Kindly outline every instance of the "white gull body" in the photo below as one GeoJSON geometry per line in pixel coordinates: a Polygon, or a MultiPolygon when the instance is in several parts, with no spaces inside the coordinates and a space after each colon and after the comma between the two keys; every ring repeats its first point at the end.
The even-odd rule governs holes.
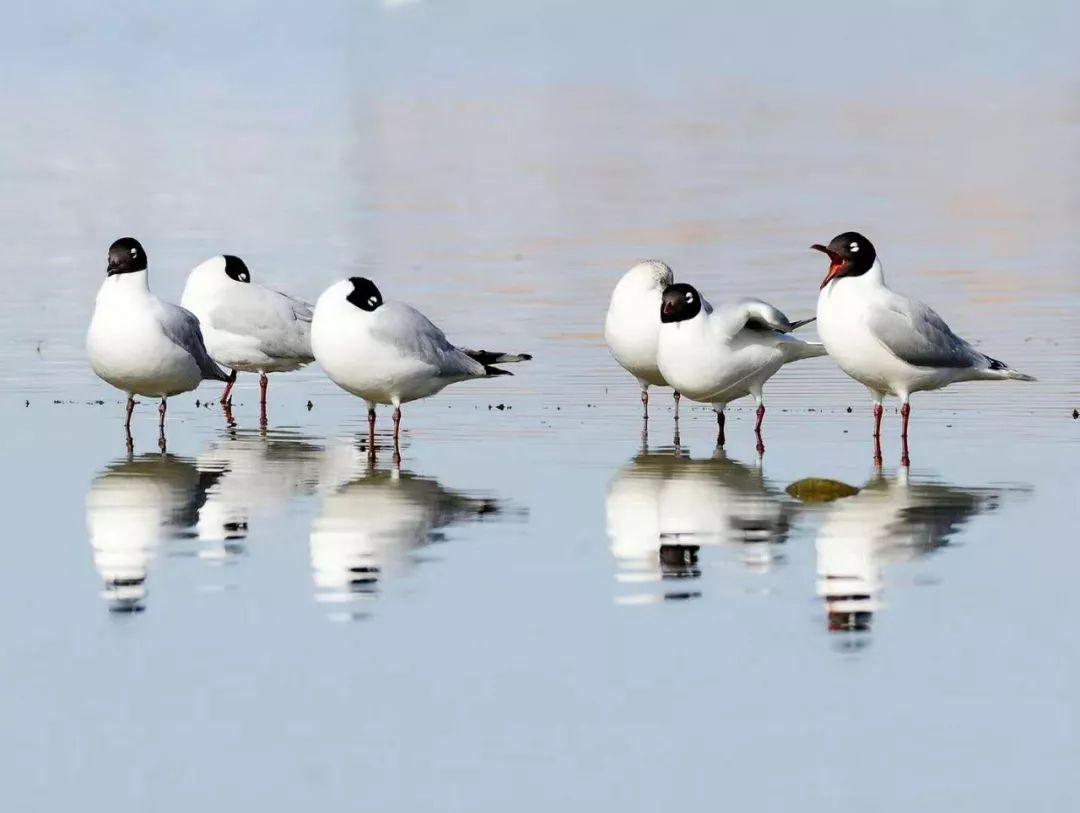
{"type": "Polygon", "coordinates": [[[293,371],[313,361],[310,338],[312,307],[303,301],[252,282],[245,266],[234,279],[226,273],[227,257],[219,254],[191,270],[180,303],[198,317],[207,349],[217,363],[234,370],[259,374],[293,371]]]}
{"type": "Polygon", "coordinates": [[[452,383],[507,374],[491,364],[528,360],[530,356],[474,351],[454,346],[440,329],[418,311],[404,303],[382,302],[380,293],[368,282],[378,302],[367,311],[348,300],[356,288],[352,280],[345,280],[329,287],[317,300],[312,324],[311,339],[314,356],[330,378],[341,388],[366,400],[371,408],[376,404],[391,404],[395,406],[433,395],[452,383]]]}
{"type": "Polygon", "coordinates": [[[714,308],[704,299],[698,314],[683,321],[663,323],[661,327],[658,350],[659,368],[665,379],[681,393],[693,400],[710,404],[720,412],[729,402],[751,394],[760,406],[763,402],[763,386],[782,366],[793,361],[825,355],[825,348],[820,344],[803,341],[788,332],[795,327],[782,312],[760,300],[746,299],[714,308]]]}
{"type": "Polygon", "coordinates": [[[87,337],[87,349],[91,367],[98,376],[116,388],[131,395],[165,398],[195,389],[203,379],[226,380],[226,375],[212,360],[205,347],[197,318],[184,308],[162,301],[149,290],[146,269],[107,277],[99,290],[87,337]]]}
{"type": "Polygon", "coordinates": [[[658,261],[646,261],[636,265],[624,274],[613,291],[605,321],[604,336],[611,353],[618,363],[638,380],[643,392],[650,386],[669,386],[659,369],[657,356],[660,328],[660,309],[663,290],[674,282],[672,271],[666,264],[658,261]]]}
{"type": "Polygon", "coordinates": [[[953,332],[939,315],[926,305],[890,290],[885,283],[880,262],[876,258],[869,270],[857,276],[839,276],[826,283],[820,292],[817,307],[817,330],[828,352],[844,372],[867,387],[877,405],[887,395],[898,396],[905,405],[912,393],[941,388],[956,382],[978,380],[1035,380],[976,350],[953,332]]]}

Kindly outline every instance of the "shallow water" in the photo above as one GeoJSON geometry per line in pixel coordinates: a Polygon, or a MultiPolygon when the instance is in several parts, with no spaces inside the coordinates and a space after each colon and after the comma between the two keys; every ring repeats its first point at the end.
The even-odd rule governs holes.
{"type": "Polygon", "coordinates": [[[775,28],[760,9],[717,20],[707,7],[679,7],[686,17],[551,5],[528,22],[493,4],[475,4],[467,24],[433,4],[393,4],[324,17],[281,11],[254,22],[252,41],[230,37],[243,17],[202,28],[187,14],[103,19],[73,3],[66,18],[18,17],[0,154],[6,184],[0,384],[7,541],[0,633],[7,646],[0,717],[9,733],[0,778],[19,810],[107,805],[165,810],[341,806],[449,810],[751,806],[755,809],[1067,809],[1074,805],[1078,658],[1069,619],[1076,615],[1080,338],[1077,59],[1064,40],[1076,13],[1065,7],[1019,23],[1005,4],[953,4],[929,31],[900,13],[843,8],[849,26],[899,29],[897,43],[866,37],[821,55],[831,23],[790,10],[806,38],[775,28]],[[403,461],[394,466],[381,425],[376,463],[367,462],[363,408],[312,369],[271,378],[269,427],[259,429],[254,378],[242,375],[230,427],[210,386],[171,401],[166,453],[159,451],[153,404],[138,406],[132,453],[124,447],[122,399],[89,372],[81,343],[109,241],[130,232],[148,247],[153,289],[175,300],[192,265],[221,250],[243,255],[255,275],[312,300],[332,280],[363,270],[391,297],[412,301],[462,343],[536,354],[514,377],[460,385],[405,409],[403,461]],[[716,450],[712,412],[686,403],[676,438],[669,394],[656,390],[646,435],[635,385],[605,352],[600,327],[613,281],[640,256],[660,257],[714,300],[753,293],[800,317],[811,314],[824,267],[807,246],[850,227],[872,237],[893,286],[932,303],[961,334],[1040,381],[961,385],[913,399],[911,470],[900,469],[895,408],[887,411],[884,470],[871,466],[869,399],[825,358],[792,365],[768,385],[764,456],[756,453],[749,407],[730,408],[726,449],[716,450]],[[834,480],[848,496],[825,501],[807,478],[834,480]],[[872,58],[855,83],[842,84],[851,60],[872,58]],[[126,32],[137,69],[111,43],[126,32]]]}

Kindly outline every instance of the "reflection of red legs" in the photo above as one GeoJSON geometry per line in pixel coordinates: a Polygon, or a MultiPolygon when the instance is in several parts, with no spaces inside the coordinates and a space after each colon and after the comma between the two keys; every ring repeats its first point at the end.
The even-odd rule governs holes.
{"type": "Polygon", "coordinates": [[[644,419],[647,420],[648,418],[648,409],[649,397],[647,388],[643,388],[641,392],[641,401],[643,405],[643,411],[644,419]]]}
{"type": "Polygon", "coordinates": [[[874,464],[881,467],[883,460],[880,439],[880,432],[883,413],[883,407],[881,403],[877,403],[874,407],[873,413],[875,421],[874,428],[874,464]]]}
{"type": "Polygon", "coordinates": [[[909,450],[908,445],[908,426],[910,411],[910,405],[906,402],[901,405],[902,429],[901,437],[902,439],[902,455],[901,464],[904,466],[910,466],[909,450]]]}
{"type": "Polygon", "coordinates": [[[679,410],[681,395],[677,390],[673,392],[674,406],[675,404],[674,413],[674,418],[677,422],[679,419],[679,410]]]}
{"type": "Polygon", "coordinates": [[[228,377],[226,387],[220,399],[220,403],[224,405],[228,403],[230,394],[237,378],[237,372],[234,368],[228,377]]]}
{"type": "Polygon", "coordinates": [[[726,443],[725,434],[725,421],[726,421],[724,412],[721,410],[717,412],[717,420],[718,426],[717,445],[722,446],[726,443]]]}
{"type": "Polygon", "coordinates": [[[130,437],[130,429],[132,416],[135,405],[135,401],[133,395],[129,394],[126,407],[126,414],[125,429],[130,437]]]}

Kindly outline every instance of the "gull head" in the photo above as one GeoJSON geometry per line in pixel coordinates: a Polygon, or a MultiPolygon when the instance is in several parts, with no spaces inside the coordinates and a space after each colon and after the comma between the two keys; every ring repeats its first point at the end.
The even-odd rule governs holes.
{"type": "Polygon", "coordinates": [[[662,297],[660,317],[662,323],[676,323],[691,319],[698,315],[702,308],[702,301],[699,293],[693,286],[683,283],[669,285],[664,291],[662,297]]]}
{"type": "Polygon", "coordinates": [[[109,250],[107,268],[107,277],[121,274],[147,270],[147,256],[141,244],[135,238],[125,237],[113,242],[109,250]]]}
{"type": "Polygon", "coordinates": [[[843,233],[837,236],[826,246],[819,244],[812,245],[811,249],[825,253],[830,259],[829,271],[819,287],[824,288],[828,283],[838,278],[860,276],[871,269],[876,259],[876,252],[872,243],[862,235],[854,231],[843,233]]]}

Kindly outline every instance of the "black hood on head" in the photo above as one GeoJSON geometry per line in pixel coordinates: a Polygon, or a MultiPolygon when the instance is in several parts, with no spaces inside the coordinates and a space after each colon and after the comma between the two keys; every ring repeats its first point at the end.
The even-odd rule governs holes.
{"type": "Polygon", "coordinates": [[[826,254],[830,260],[830,269],[821,287],[838,278],[861,276],[871,269],[876,259],[876,251],[872,243],[865,237],[857,232],[851,231],[837,235],[826,247],[816,243],[811,248],[826,254]]]}
{"type": "Polygon", "coordinates": [[[225,273],[233,280],[243,283],[249,283],[252,279],[248,268],[244,262],[240,258],[233,255],[223,255],[225,262],[225,273]]]}
{"type": "Polygon", "coordinates": [[[384,303],[380,292],[373,282],[366,278],[360,277],[353,277],[348,280],[354,288],[346,297],[347,301],[364,311],[373,312],[384,303]]]}
{"type": "Polygon", "coordinates": [[[699,293],[693,286],[683,283],[677,283],[667,287],[663,292],[660,317],[662,323],[675,323],[691,319],[698,315],[702,308],[702,301],[699,293]]]}
{"type": "Polygon", "coordinates": [[[108,257],[107,276],[140,271],[147,269],[147,257],[141,244],[134,238],[126,237],[116,240],[110,247],[108,257]]]}

